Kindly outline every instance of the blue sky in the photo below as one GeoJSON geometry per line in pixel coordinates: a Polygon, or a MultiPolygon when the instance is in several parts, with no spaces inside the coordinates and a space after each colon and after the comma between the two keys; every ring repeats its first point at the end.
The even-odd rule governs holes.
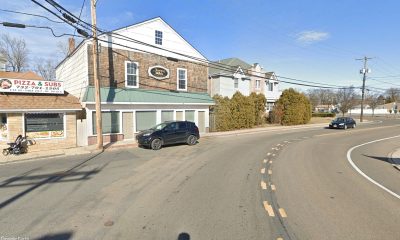
{"type": "MultiPolygon", "coordinates": [[[[122,0],[116,1],[98,0],[98,26],[104,29],[114,29],[158,16],[160,16],[209,59],[214,60],[231,57],[238,57],[250,63],[259,62],[267,71],[275,71],[278,75],[329,84],[361,86],[361,77],[358,72],[362,65],[362,61],[354,61],[366,55],[374,58],[368,63],[372,71],[371,78],[392,75],[400,75],[400,47],[400,31],[398,31],[400,2],[395,0],[377,1],[346,0],[326,1],[304,0],[280,1],[260,0],[254,1],[222,0],[206,0],[134,1],[122,0]]],[[[22,29],[15,29],[0,27],[1,32],[7,32],[11,35],[25,38],[31,51],[32,61],[38,57],[55,57],[56,46],[57,42],[67,40],[55,38],[46,30],[22,29]]],[[[0,21],[17,21],[23,23],[50,26],[60,33],[73,33],[73,29],[63,24],[52,23],[38,18],[0,12],[0,21]]],[[[28,0],[4,1],[0,8],[40,14],[51,16],[28,0]]],[[[83,0],[56,1],[78,15],[83,0]]],[[[89,0],[87,0],[81,17],[89,21],[90,13],[89,0]]],[[[385,88],[391,86],[371,79],[366,85],[385,88]]],[[[382,78],[382,80],[395,83],[399,78],[382,78]]]]}

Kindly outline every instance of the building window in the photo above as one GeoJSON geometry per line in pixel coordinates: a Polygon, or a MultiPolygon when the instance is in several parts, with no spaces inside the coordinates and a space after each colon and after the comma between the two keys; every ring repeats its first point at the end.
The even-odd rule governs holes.
{"type": "Polygon", "coordinates": [[[126,61],[125,64],[125,85],[126,87],[137,88],[139,85],[139,76],[138,67],[138,63],[134,62],[126,61]]]}
{"type": "Polygon", "coordinates": [[[157,112],[155,111],[136,111],[136,115],[135,113],[136,119],[136,124],[135,124],[137,133],[138,132],[144,130],[149,129],[155,126],[157,122],[157,112]]]}
{"type": "Polygon", "coordinates": [[[177,89],[180,90],[187,90],[187,70],[185,69],[178,68],[177,71],[177,89]]]}
{"type": "Polygon", "coordinates": [[[155,30],[155,44],[160,45],[162,45],[163,32],[161,31],[155,30]]]}
{"type": "Polygon", "coordinates": [[[268,84],[268,91],[273,91],[274,87],[274,84],[271,82],[266,83],[268,84]]]}
{"type": "Polygon", "coordinates": [[[172,110],[162,110],[161,113],[161,120],[162,122],[169,121],[173,121],[174,119],[174,111],[172,110]]]}
{"type": "Polygon", "coordinates": [[[272,102],[267,102],[266,109],[268,111],[272,111],[274,107],[274,103],[272,102]]]}
{"type": "Polygon", "coordinates": [[[64,138],[64,126],[65,128],[64,119],[64,113],[26,113],[25,116],[25,132],[28,137],[36,139],[45,138],[64,138]]]}
{"type": "Polygon", "coordinates": [[[239,79],[238,78],[234,78],[234,88],[237,89],[239,84],[239,79]]]}
{"type": "Polygon", "coordinates": [[[256,89],[260,89],[260,80],[256,80],[256,89]]]}
{"type": "Polygon", "coordinates": [[[188,121],[194,122],[195,120],[195,111],[193,110],[186,110],[185,113],[185,120],[188,121]]]}
{"type": "MultiPolygon", "coordinates": [[[[120,112],[118,111],[112,111],[108,112],[102,112],[102,130],[103,134],[111,134],[120,133],[120,112]]],[[[96,123],[96,113],[94,110],[92,113],[92,118],[93,134],[95,135],[97,134],[96,123]]]]}

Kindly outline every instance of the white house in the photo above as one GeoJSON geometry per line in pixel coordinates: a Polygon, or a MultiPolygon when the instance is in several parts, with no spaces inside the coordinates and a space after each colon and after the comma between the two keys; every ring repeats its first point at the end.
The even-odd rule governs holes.
{"type": "MultiPolygon", "coordinates": [[[[104,142],[108,142],[134,138],[135,133],[167,120],[186,120],[195,122],[201,133],[209,130],[209,106],[214,104],[207,91],[208,66],[202,62],[207,59],[162,19],[158,17],[149,20],[115,30],[107,34],[100,34],[99,39],[99,78],[101,89],[101,94],[104,142]]],[[[95,109],[92,48],[92,40],[85,40],[77,47],[71,51],[70,55],[59,64],[56,69],[57,80],[64,81],[66,91],[79,98],[86,114],[82,114],[82,119],[78,121],[78,128],[81,135],[78,140],[78,145],[96,144],[95,109]]]]}
{"type": "Polygon", "coordinates": [[[226,96],[231,98],[236,91],[248,96],[251,92],[262,93],[266,96],[267,103],[266,110],[271,111],[275,103],[279,98],[281,94],[279,90],[279,82],[274,72],[267,72],[257,63],[251,65],[238,58],[229,58],[213,62],[209,68],[209,92],[211,96],[217,95],[226,96]]]}

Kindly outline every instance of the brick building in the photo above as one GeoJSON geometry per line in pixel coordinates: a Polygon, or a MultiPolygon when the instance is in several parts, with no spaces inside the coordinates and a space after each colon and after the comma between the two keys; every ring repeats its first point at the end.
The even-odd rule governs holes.
{"type": "Polygon", "coordinates": [[[21,73],[0,71],[0,146],[6,146],[7,142],[13,142],[19,134],[34,140],[34,145],[29,146],[29,151],[69,148],[76,146],[77,133],[76,128],[77,123],[76,118],[76,113],[82,109],[78,99],[75,97],[63,91],[62,83],[53,81],[45,81],[39,76],[32,72],[21,73]]]}
{"type": "MultiPolygon", "coordinates": [[[[153,19],[122,28],[99,36],[99,78],[101,89],[101,94],[104,142],[108,142],[134,138],[135,133],[167,120],[186,120],[195,122],[201,133],[209,130],[209,106],[214,104],[207,92],[208,66],[204,63],[207,59],[161,18],[157,17],[153,19]]],[[[70,41],[71,50],[69,56],[57,66],[56,73],[58,80],[64,82],[66,90],[79,99],[86,112],[86,118],[78,121],[78,128],[82,134],[78,139],[78,145],[84,146],[96,143],[95,110],[92,47],[92,40],[85,40],[75,48],[74,42],[70,41]]]]}

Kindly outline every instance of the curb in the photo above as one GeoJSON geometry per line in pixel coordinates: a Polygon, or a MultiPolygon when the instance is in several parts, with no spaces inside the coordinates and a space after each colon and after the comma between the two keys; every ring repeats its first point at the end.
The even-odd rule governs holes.
{"type": "Polygon", "coordinates": [[[3,165],[17,163],[21,163],[33,161],[38,160],[43,160],[58,157],[65,156],[66,154],[64,153],[62,154],[46,155],[42,156],[38,156],[24,159],[18,160],[12,160],[4,162],[0,162],[0,165],[3,165]]]}

